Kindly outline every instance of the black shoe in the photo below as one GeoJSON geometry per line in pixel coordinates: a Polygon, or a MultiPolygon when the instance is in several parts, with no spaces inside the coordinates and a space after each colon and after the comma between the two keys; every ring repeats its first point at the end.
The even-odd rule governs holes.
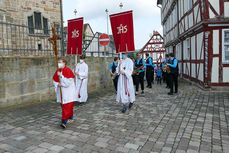
{"type": "Polygon", "coordinates": [[[144,94],[144,91],[142,91],[141,94],[144,94]]]}
{"type": "Polygon", "coordinates": [[[152,88],[152,86],[148,87],[151,88],[152,88]]]}
{"type": "Polygon", "coordinates": [[[173,95],[173,93],[171,92],[169,92],[168,95],[173,95]]]}
{"type": "Polygon", "coordinates": [[[125,113],[127,109],[125,108],[127,107],[123,107],[122,112],[123,113],[125,113]]]}
{"type": "Polygon", "coordinates": [[[133,105],[133,103],[131,103],[129,104],[129,108],[130,110],[133,105]]]}
{"type": "Polygon", "coordinates": [[[167,85],[166,88],[169,88],[167,85]]]}
{"type": "Polygon", "coordinates": [[[178,91],[175,91],[175,93],[178,93],[178,91]]]}
{"type": "Polygon", "coordinates": [[[60,125],[64,130],[66,128],[66,124],[62,123],[60,125]]]}
{"type": "Polygon", "coordinates": [[[149,88],[151,86],[147,85],[146,87],[149,88]]]}

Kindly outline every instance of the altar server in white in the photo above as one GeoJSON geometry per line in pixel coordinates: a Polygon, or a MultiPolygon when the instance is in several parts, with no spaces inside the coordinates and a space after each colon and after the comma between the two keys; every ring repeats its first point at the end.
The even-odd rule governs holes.
{"type": "Polygon", "coordinates": [[[80,62],[76,65],[75,72],[76,77],[77,75],[76,82],[76,92],[77,100],[75,101],[82,103],[86,102],[88,97],[87,89],[88,77],[88,66],[85,62],[84,59],[85,61],[85,56],[83,55],[80,56],[80,62]]]}
{"type": "Polygon", "coordinates": [[[128,58],[126,53],[123,53],[122,56],[122,60],[120,61],[116,71],[120,74],[119,76],[118,83],[118,87],[117,92],[116,101],[119,102],[123,103],[123,107],[122,112],[125,113],[127,109],[127,103],[129,103],[129,109],[132,107],[135,100],[135,97],[134,88],[132,76],[133,68],[133,61],[129,58],[128,58]]]}
{"type": "Polygon", "coordinates": [[[69,123],[73,122],[73,112],[74,104],[77,98],[76,97],[76,89],[74,80],[75,76],[72,71],[71,69],[66,66],[67,62],[64,58],[62,58],[58,60],[58,63],[59,71],[56,71],[53,77],[53,83],[55,87],[55,91],[57,95],[57,102],[60,103],[61,103],[61,93],[62,93],[62,104],[61,104],[62,110],[62,122],[60,126],[63,128],[66,128],[66,124],[69,123]],[[60,85],[61,87],[61,91],[62,91],[60,94],[60,85]]]}

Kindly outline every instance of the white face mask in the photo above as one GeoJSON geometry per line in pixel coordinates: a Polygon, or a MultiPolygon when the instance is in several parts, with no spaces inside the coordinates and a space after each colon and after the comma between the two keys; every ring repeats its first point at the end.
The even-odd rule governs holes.
{"type": "Polygon", "coordinates": [[[80,63],[83,63],[85,61],[81,59],[80,58],[80,63]]]}
{"type": "Polygon", "coordinates": [[[58,63],[58,67],[61,69],[65,68],[64,67],[64,64],[62,63],[58,63]]]}

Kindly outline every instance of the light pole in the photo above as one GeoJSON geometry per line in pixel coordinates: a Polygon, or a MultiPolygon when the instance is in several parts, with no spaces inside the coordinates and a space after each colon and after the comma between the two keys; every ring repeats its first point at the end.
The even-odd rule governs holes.
{"type": "Polygon", "coordinates": [[[64,54],[64,40],[63,29],[64,31],[63,22],[63,5],[62,7],[63,3],[62,5],[62,0],[60,0],[60,8],[61,22],[61,56],[65,55],[64,54]]]}
{"type": "Polygon", "coordinates": [[[108,20],[108,12],[109,12],[107,8],[105,11],[107,15],[107,34],[109,35],[108,20]]]}

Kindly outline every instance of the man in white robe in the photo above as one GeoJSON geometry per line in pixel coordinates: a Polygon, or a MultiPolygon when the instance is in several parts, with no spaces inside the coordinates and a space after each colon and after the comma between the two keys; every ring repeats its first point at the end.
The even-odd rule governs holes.
{"type": "Polygon", "coordinates": [[[81,103],[83,103],[87,101],[88,95],[87,91],[88,75],[88,66],[85,62],[84,59],[85,61],[85,56],[83,55],[81,56],[80,57],[80,62],[76,65],[75,72],[76,77],[77,75],[76,82],[76,88],[77,100],[75,100],[81,103]]]}
{"type": "Polygon", "coordinates": [[[135,97],[134,88],[132,76],[133,68],[133,61],[129,58],[127,58],[127,54],[125,53],[123,54],[122,55],[122,59],[119,64],[116,71],[120,74],[119,76],[118,83],[118,87],[117,92],[116,101],[119,102],[123,103],[123,108],[122,112],[125,113],[127,109],[127,103],[129,103],[129,108],[131,108],[132,107],[135,100],[135,97]]]}

